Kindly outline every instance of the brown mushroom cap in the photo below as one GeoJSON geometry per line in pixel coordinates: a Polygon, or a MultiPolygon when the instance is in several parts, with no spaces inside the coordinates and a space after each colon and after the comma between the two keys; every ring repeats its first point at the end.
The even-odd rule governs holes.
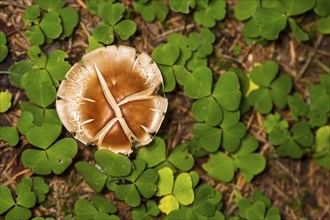
{"type": "Polygon", "coordinates": [[[72,132],[75,138],[86,144],[93,144],[98,146],[98,148],[105,148],[113,151],[117,153],[130,154],[132,151],[132,143],[135,142],[139,145],[144,145],[149,143],[152,139],[152,135],[157,132],[164,118],[168,103],[166,98],[157,94],[159,88],[162,84],[162,76],[157,66],[146,53],[136,54],[136,50],[132,47],[120,46],[110,46],[97,49],[87,54],[82,57],[83,64],[76,63],[66,74],[66,79],[62,81],[57,93],[58,98],[56,102],[57,111],[60,119],[68,131],[72,132]]]}

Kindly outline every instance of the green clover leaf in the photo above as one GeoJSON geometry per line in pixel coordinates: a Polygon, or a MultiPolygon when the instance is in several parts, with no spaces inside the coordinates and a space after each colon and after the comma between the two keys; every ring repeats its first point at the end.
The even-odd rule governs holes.
{"type": "Polygon", "coordinates": [[[188,205],[192,203],[194,200],[194,193],[192,187],[192,181],[190,175],[187,173],[180,173],[176,178],[174,184],[173,190],[173,194],[180,204],[184,205],[188,205]]]}
{"type": "Polygon", "coordinates": [[[9,69],[9,78],[11,83],[15,86],[19,88],[23,88],[21,84],[21,79],[24,74],[25,73],[31,70],[32,70],[33,65],[31,61],[27,60],[22,60],[24,61],[19,61],[14,63],[9,69]]]}
{"type": "Polygon", "coordinates": [[[180,12],[186,14],[188,14],[190,12],[190,8],[194,8],[196,3],[195,4],[195,0],[170,0],[169,3],[169,4],[171,8],[174,12],[180,12]]]}
{"type": "Polygon", "coordinates": [[[134,21],[129,19],[126,19],[119,22],[119,23],[114,26],[114,28],[115,32],[119,35],[120,39],[124,40],[128,40],[135,32],[137,28],[137,27],[134,21]]]}
{"type": "Polygon", "coordinates": [[[330,4],[329,1],[325,0],[319,0],[315,1],[317,2],[315,7],[314,8],[314,12],[318,15],[322,17],[325,17],[329,15],[330,13],[330,11],[328,9],[330,8],[330,4]]]}
{"type": "Polygon", "coordinates": [[[298,1],[293,1],[279,0],[281,4],[285,10],[287,16],[294,16],[305,13],[315,7],[315,0],[304,1],[296,2],[298,1]]]}
{"type": "Polygon", "coordinates": [[[42,149],[46,149],[57,139],[61,132],[62,128],[60,125],[52,123],[45,123],[41,125],[43,126],[35,126],[33,127],[28,130],[26,135],[29,142],[33,145],[42,149]]]}
{"type": "Polygon", "coordinates": [[[214,190],[210,185],[204,184],[200,186],[195,190],[195,199],[192,208],[194,212],[196,214],[208,217],[214,216],[216,210],[220,208],[220,203],[222,198],[222,194],[219,192],[214,190]]]}
{"type": "Polygon", "coordinates": [[[200,67],[196,69],[191,73],[181,66],[174,66],[174,72],[178,82],[184,86],[184,93],[189,97],[193,99],[199,99],[207,96],[211,94],[212,82],[212,73],[210,69],[206,67],[200,67]]]}
{"type": "Polygon", "coordinates": [[[166,44],[162,44],[153,50],[152,55],[153,60],[157,63],[160,69],[163,76],[164,84],[164,92],[168,92],[173,91],[176,85],[176,83],[173,70],[173,66],[178,59],[180,55],[180,50],[178,46],[176,44],[172,43],[168,43],[166,44]]]}
{"type": "Polygon", "coordinates": [[[198,139],[198,145],[200,146],[208,152],[213,152],[217,151],[220,146],[221,141],[222,137],[222,130],[216,127],[213,127],[208,125],[204,123],[196,123],[193,128],[193,132],[194,138],[198,139]]]}
{"type": "Polygon", "coordinates": [[[146,206],[142,204],[138,207],[133,209],[132,214],[132,219],[135,220],[153,220],[153,217],[155,217],[159,215],[160,211],[155,201],[153,200],[148,200],[146,206]]]}
{"type": "Polygon", "coordinates": [[[98,9],[98,14],[103,20],[103,21],[112,26],[113,26],[118,23],[121,19],[125,10],[125,8],[123,4],[117,3],[106,2],[106,3],[101,4],[98,9]]]}
{"type": "Polygon", "coordinates": [[[295,120],[299,120],[300,117],[306,117],[309,110],[309,109],[307,105],[300,94],[298,93],[293,94],[295,95],[289,96],[288,95],[287,103],[288,101],[288,105],[291,111],[292,118],[295,120]]]}
{"type": "Polygon", "coordinates": [[[83,177],[84,179],[93,190],[97,192],[100,192],[104,187],[108,178],[108,177],[97,168],[94,166],[86,162],[79,162],[75,164],[75,167],[78,171],[83,177]]]}
{"type": "Polygon", "coordinates": [[[49,187],[47,183],[45,183],[45,180],[41,177],[35,177],[33,180],[33,187],[32,189],[36,196],[37,202],[38,203],[43,203],[46,198],[45,194],[47,194],[48,193],[50,188],[49,187]]]}
{"type": "Polygon", "coordinates": [[[243,21],[248,19],[252,17],[257,7],[260,6],[260,1],[258,0],[243,0],[241,1],[240,1],[235,5],[234,12],[235,17],[239,20],[243,21]]]}
{"type": "Polygon", "coordinates": [[[40,27],[47,38],[52,39],[54,39],[58,38],[61,34],[63,30],[62,26],[61,25],[61,20],[59,14],[56,12],[50,12],[46,14],[45,14],[40,23],[40,27]]]}
{"type": "Polygon", "coordinates": [[[330,16],[329,16],[325,18],[322,18],[318,21],[317,28],[320,33],[325,34],[330,34],[330,30],[329,26],[330,22],[330,16]]]}
{"type": "Polygon", "coordinates": [[[133,184],[127,184],[123,185],[119,185],[115,190],[115,194],[117,198],[121,200],[125,200],[125,203],[132,207],[136,207],[140,205],[141,201],[141,199],[138,191],[135,185],[133,184]]]}
{"type": "Polygon", "coordinates": [[[40,13],[40,9],[38,5],[36,5],[38,4],[27,7],[25,11],[23,21],[24,19],[25,24],[30,25],[34,24],[38,24],[39,23],[40,13]]]}
{"type": "Polygon", "coordinates": [[[22,160],[23,164],[31,169],[35,173],[42,175],[48,175],[52,171],[56,174],[60,174],[64,172],[71,163],[73,159],[77,153],[78,148],[76,143],[73,139],[69,138],[64,138],[45,150],[40,150],[28,149],[23,152],[22,156],[22,160]]]}
{"type": "Polygon", "coordinates": [[[41,8],[48,11],[57,11],[61,9],[66,3],[66,1],[64,0],[49,1],[47,0],[35,0],[36,4],[40,6],[40,8],[41,8]]]}
{"type": "Polygon", "coordinates": [[[25,33],[25,35],[32,45],[38,45],[36,46],[43,45],[45,41],[45,39],[44,34],[41,28],[37,25],[33,25],[32,27],[31,25],[25,33]]]}
{"type": "Polygon", "coordinates": [[[136,159],[140,159],[144,160],[147,164],[147,166],[148,168],[156,166],[166,160],[166,146],[164,140],[158,137],[155,137],[151,143],[151,144],[140,149],[137,154],[136,159]]]}
{"type": "Polygon", "coordinates": [[[167,6],[164,2],[165,1],[140,0],[133,2],[134,10],[142,15],[142,18],[147,22],[152,22],[156,19],[161,20],[159,21],[164,21],[168,14],[169,10],[167,6]]]}
{"type": "Polygon", "coordinates": [[[111,26],[105,25],[100,25],[102,26],[97,26],[97,27],[93,29],[93,33],[92,33],[94,38],[99,42],[101,42],[105,44],[111,44],[114,40],[114,35],[113,28],[111,26]]]}
{"type": "Polygon", "coordinates": [[[71,67],[71,65],[64,59],[68,57],[68,55],[63,51],[59,50],[55,50],[49,55],[46,66],[46,69],[52,78],[53,81],[55,86],[58,87],[60,81],[62,81],[65,77],[65,75],[71,67]]]}
{"type": "Polygon", "coordinates": [[[258,26],[259,26],[260,31],[260,35],[264,38],[268,40],[274,40],[278,38],[280,32],[285,29],[287,21],[287,18],[284,13],[273,8],[269,8],[259,7],[256,10],[255,15],[254,13],[253,18],[258,26]]]}
{"type": "Polygon", "coordinates": [[[221,146],[226,150],[229,152],[234,152],[238,148],[242,138],[244,137],[246,132],[246,128],[244,124],[240,122],[228,127],[224,127],[223,129],[222,136],[222,141],[221,146]]]}
{"type": "Polygon", "coordinates": [[[210,30],[206,28],[202,28],[200,33],[194,32],[192,32],[189,36],[189,47],[196,53],[197,57],[201,57],[201,58],[205,57],[209,55],[213,52],[213,44],[215,40],[215,36],[213,32],[210,30]]]}
{"type": "Polygon", "coordinates": [[[279,69],[278,65],[273,61],[267,61],[261,65],[253,68],[250,74],[251,76],[251,80],[260,87],[254,90],[250,93],[248,98],[251,105],[255,107],[257,111],[263,114],[269,113],[273,109],[273,104],[280,109],[282,109],[286,106],[287,102],[287,97],[290,92],[292,88],[292,82],[291,78],[287,75],[281,75],[278,77],[276,77],[279,69]]]}
{"type": "Polygon", "coordinates": [[[16,127],[6,126],[4,127],[0,127],[0,139],[3,140],[8,143],[9,146],[16,146],[18,144],[19,140],[19,135],[17,130],[16,127]]]}
{"type": "Polygon", "coordinates": [[[289,127],[288,123],[289,122],[285,120],[281,120],[281,116],[277,113],[273,114],[268,114],[266,118],[266,120],[264,120],[263,124],[265,128],[265,129],[268,134],[272,132],[274,128],[278,126],[282,128],[287,129],[289,127]]]}
{"type": "Polygon", "coordinates": [[[200,122],[204,122],[205,121],[208,125],[212,126],[216,126],[220,124],[221,123],[223,119],[223,115],[222,110],[218,102],[212,96],[208,96],[201,99],[199,99],[195,102],[194,103],[192,107],[192,113],[196,121],[200,122]]]}
{"type": "Polygon", "coordinates": [[[297,24],[295,20],[291,18],[288,19],[290,27],[292,31],[292,33],[295,38],[300,41],[305,41],[309,40],[309,37],[307,33],[306,33],[301,29],[300,28],[297,24]]]}
{"type": "Polygon", "coordinates": [[[60,36],[61,39],[63,39],[70,36],[73,32],[74,28],[78,25],[79,20],[79,16],[77,11],[74,9],[70,7],[65,7],[59,10],[59,14],[61,19],[61,23],[63,30],[60,36]]]}
{"type": "Polygon", "coordinates": [[[0,198],[1,196],[0,205],[0,214],[2,214],[6,212],[8,210],[15,205],[15,202],[12,196],[10,189],[5,185],[0,185],[0,198]]]}
{"type": "Polygon", "coordinates": [[[0,32],[0,62],[1,62],[7,57],[8,53],[8,47],[6,45],[7,41],[6,36],[1,30],[0,32]]]}
{"type": "Polygon", "coordinates": [[[208,175],[214,178],[223,182],[228,182],[232,180],[234,176],[235,172],[235,169],[234,160],[222,152],[216,152],[218,153],[210,154],[210,158],[208,162],[202,165],[203,169],[208,173],[208,175]]]}
{"type": "Polygon", "coordinates": [[[13,208],[6,214],[5,219],[18,219],[27,220],[31,218],[32,212],[28,209],[24,207],[18,206],[16,206],[13,208]]]}
{"type": "Polygon", "coordinates": [[[11,104],[12,94],[7,90],[3,92],[0,92],[0,113],[4,113],[5,112],[11,107],[11,104]]]}
{"type": "Polygon", "coordinates": [[[187,61],[188,60],[189,60],[192,55],[192,53],[191,49],[189,45],[189,41],[187,37],[177,33],[171,33],[167,38],[168,43],[176,44],[179,49],[180,49],[180,53],[179,57],[176,61],[175,64],[178,65],[185,65],[187,61]]]}
{"type": "Polygon", "coordinates": [[[169,156],[167,160],[177,168],[178,168],[182,171],[188,171],[193,168],[194,163],[194,159],[192,155],[189,152],[188,146],[186,144],[182,144],[180,145],[175,147],[174,149],[169,156]]]}
{"type": "Polygon", "coordinates": [[[233,72],[226,72],[222,75],[221,75],[215,86],[212,96],[215,98],[220,105],[222,107],[229,111],[233,111],[238,110],[240,103],[241,97],[240,86],[239,81],[237,75],[233,72]]]}
{"type": "Polygon", "coordinates": [[[117,208],[113,203],[108,201],[102,197],[97,195],[93,195],[91,203],[84,199],[80,199],[75,203],[74,207],[74,211],[76,215],[76,219],[91,219],[95,220],[102,219],[119,220],[119,218],[115,215],[110,215],[117,212],[117,208]]]}
{"type": "Polygon", "coordinates": [[[221,20],[225,17],[226,11],[225,12],[226,2],[223,0],[211,0],[210,2],[207,0],[201,0],[196,2],[196,6],[194,15],[194,19],[196,23],[208,28],[214,27],[217,21],[221,20]]]}
{"type": "Polygon", "coordinates": [[[105,171],[108,175],[116,177],[121,177],[126,176],[130,174],[132,169],[131,161],[125,156],[123,155],[117,154],[111,151],[103,149],[97,151],[96,152],[94,156],[96,161],[105,171]]]}
{"type": "Polygon", "coordinates": [[[317,164],[318,164],[328,170],[330,170],[330,126],[323,126],[317,129],[316,133],[315,148],[313,153],[313,157],[317,164]]]}

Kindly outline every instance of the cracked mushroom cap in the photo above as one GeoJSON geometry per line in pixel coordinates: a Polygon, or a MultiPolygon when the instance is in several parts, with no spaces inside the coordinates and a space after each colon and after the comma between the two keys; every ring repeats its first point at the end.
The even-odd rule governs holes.
{"type": "Polygon", "coordinates": [[[162,77],[160,71],[157,66],[146,53],[137,54],[135,48],[124,46],[107,46],[109,47],[100,48],[82,56],[82,64],[77,63],[70,69],[66,75],[66,79],[62,81],[57,93],[56,108],[60,119],[69,132],[73,133],[75,138],[85,144],[91,144],[96,145],[100,149],[108,149],[117,153],[130,154],[132,151],[132,144],[143,145],[147,144],[152,141],[152,136],[157,132],[164,118],[168,103],[165,97],[158,95],[158,90],[162,83],[162,77]]]}

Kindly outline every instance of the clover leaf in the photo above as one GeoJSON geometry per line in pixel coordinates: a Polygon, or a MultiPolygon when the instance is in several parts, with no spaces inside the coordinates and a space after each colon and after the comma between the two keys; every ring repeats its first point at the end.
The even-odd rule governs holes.
{"type": "Polygon", "coordinates": [[[293,128],[293,132],[291,136],[290,132],[285,128],[277,126],[273,130],[269,135],[269,140],[271,144],[280,146],[276,150],[280,156],[288,156],[292,158],[297,159],[301,158],[304,152],[303,149],[309,147],[313,144],[314,140],[314,136],[310,129],[310,125],[306,122],[298,122],[293,128]]]}
{"type": "Polygon", "coordinates": [[[296,93],[291,96],[288,96],[287,103],[288,101],[288,106],[290,107],[292,118],[293,116],[293,119],[297,120],[301,117],[307,116],[309,109],[307,105],[300,94],[298,93],[296,93]]]}
{"type": "Polygon", "coordinates": [[[317,164],[318,164],[328,170],[330,170],[330,144],[330,126],[323,126],[319,128],[318,129],[316,132],[315,148],[313,153],[313,157],[317,164]]]}
{"type": "Polygon", "coordinates": [[[124,5],[120,3],[113,3],[110,1],[107,2],[100,2],[94,6],[98,7],[97,8],[97,13],[102,19],[102,24],[93,30],[93,37],[99,42],[106,44],[111,44],[114,40],[115,32],[119,38],[123,40],[128,40],[135,32],[137,28],[135,23],[133,20],[127,19],[122,20],[125,9],[124,5]]]}
{"type": "Polygon", "coordinates": [[[192,206],[192,209],[195,214],[204,216],[208,217],[212,217],[221,206],[222,194],[218,191],[214,190],[214,188],[209,185],[205,184],[204,184],[195,189],[195,194],[196,196],[194,202],[192,206]]]}
{"type": "Polygon", "coordinates": [[[196,23],[208,28],[214,27],[216,25],[216,21],[222,20],[225,16],[226,10],[225,12],[226,2],[223,0],[198,0],[200,1],[196,1],[195,13],[194,14],[194,19],[196,23]]]}
{"type": "Polygon", "coordinates": [[[134,10],[142,15],[143,20],[145,20],[147,22],[152,22],[156,19],[161,20],[159,21],[164,21],[168,14],[169,10],[167,6],[164,2],[165,1],[142,0],[138,0],[133,2],[134,10]]]}
{"type": "Polygon", "coordinates": [[[78,171],[83,177],[84,179],[93,190],[97,192],[100,192],[104,187],[108,178],[108,177],[97,168],[94,166],[86,162],[79,162],[75,164],[75,167],[78,171]]]}
{"type": "Polygon", "coordinates": [[[249,200],[240,196],[238,198],[236,197],[237,202],[239,209],[239,214],[242,218],[250,220],[257,219],[258,219],[272,220],[270,219],[279,220],[281,219],[279,209],[273,206],[272,206],[271,202],[268,197],[264,196],[257,188],[252,194],[252,201],[249,200]]]}
{"type": "Polygon", "coordinates": [[[156,190],[156,183],[158,179],[158,176],[156,171],[152,169],[145,170],[146,162],[142,160],[136,160],[133,162],[134,168],[132,173],[128,176],[123,179],[130,181],[126,184],[121,184],[117,186],[114,190],[117,198],[123,200],[129,205],[133,207],[139,206],[141,202],[140,194],[146,198],[150,198],[155,194],[156,190]]]}
{"type": "Polygon", "coordinates": [[[314,12],[318,15],[322,17],[325,17],[329,15],[330,13],[330,11],[328,10],[330,7],[330,3],[328,1],[324,0],[317,0],[316,2],[316,6],[314,8],[314,12]]]}
{"type": "Polygon", "coordinates": [[[142,204],[138,207],[133,209],[132,214],[132,219],[135,220],[151,220],[155,219],[152,217],[155,217],[159,215],[160,211],[155,201],[153,200],[148,200],[146,204],[146,206],[142,204]]]}
{"type": "Polygon", "coordinates": [[[189,13],[191,8],[194,8],[196,4],[195,0],[170,0],[169,3],[169,4],[171,8],[174,12],[180,12],[186,14],[188,14],[189,13]]]}
{"type": "Polygon", "coordinates": [[[200,67],[196,69],[191,73],[187,71],[184,67],[180,66],[175,66],[174,68],[174,72],[178,82],[184,86],[184,91],[187,96],[193,99],[199,99],[207,96],[211,94],[212,82],[212,73],[210,69],[206,67],[200,67]]]}
{"type": "Polygon", "coordinates": [[[96,151],[95,155],[94,156],[97,163],[104,169],[107,174],[116,177],[121,177],[126,176],[130,174],[132,169],[131,161],[128,158],[123,155],[117,154],[111,151],[103,149],[96,151]]]}
{"type": "Polygon", "coordinates": [[[23,88],[21,84],[21,79],[24,73],[25,73],[33,69],[33,65],[31,61],[27,60],[24,60],[16,62],[9,68],[9,78],[12,84],[17,87],[19,88],[23,88]]]}
{"type": "Polygon", "coordinates": [[[76,219],[91,219],[95,220],[100,219],[106,219],[119,220],[119,217],[113,214],[117,212],[117,208],[113,203],[108,201],[102,197],[97,195],[93,195],[91,203],[84,199],[80,199],[75,203],[74,207],[74,211],[76,215],[76,219]]]}
{"type": "Polygon", "coordinates": [[[189,147],[185,144],[181,144],[181,145],[175,147],[173,151],[170,154],[167,160],[177,168],[181,170],[182,171],[187,171],[191,170],[194,164],[194,160],[193,156],[189,153],[188,148],[189,147]]]}
{"type": "Polygon", "coordinates": [[[330,16],[328,15],[327,17],[321,18],[319,20],[317,24],[317,29],[320,33],[325,34],[330,34],[330,30],[329,26],[330,20],[330,16]]]}
{"type": "Polygon", "coordinates": [[[213,152],[217,151],[221,143],[222,137],[222,130],[216,127],[213,127],[208,125],[204,123],[196,123],[193,128],[193,134],[195,138],[198,142],[198,145],[208,152],[213,152]]]}
{"type": "Polygon", "coordinates": [[[6,36],[4,33],[5,32],[0,31],[0,62],[4,61],[8,54],[8,47],[6,45],[7,41],[6,36]]]}
{"type": "Polygon", "coordinates": [[[276,78],[278,71],[278,65],[273,61],[266,61],[265,63],[259,66],[255,66],[250,73],[251,80],[260,87],[252,91],[249,95],[249,100],[250,104],[254,106],[259,113],[265,114],[270,112],[273,108],[273,104],[280,109],[282,109],[286,106],[287,102],[287,97],[290,92],[292,88],[292,82],[291,78],[287,75],[281,75],[276,78]]]}
{"type": "Polygon", "coordinates": [[[330,111],[330,104],[329,102],[325,102],[324,100],[328,100],[330,97],[330,95],[327,89],[328,88],[321,84],[319,85],[313,85],[309,87],[310,101],[310,111],[308,114],[308,118],[310,119],[310,123],[313,127],[318,126],[320,126],[326,124],[329,116],[328,115],[330,111]]]}
{"type": "Polygon", "coordinates": [[[153,50],[152,55],[153,60],[157,63],[162,73],[164,82],[164,92],[169,92],[174,90],[176,85],[174,74],[173,66],[178,59],[180,55],[180,50],[178,46],[176,44],[172,43],[168,43],[166,44],[161,44],[156,48],[153,50]]]}
{"type": "Polygon", "coordinates": [[[0,205],[0,214],[2,214],[6,212],[8,210],[15,205],[15,202],[12,196],[10,189],[5,185],[0,185],[0,198],[1,196],[0,205]]]}
{"type": "Polygon", "coordinates": [[[248,19],[253,16],[257,7],[260,6],[260,1],[258,0],[248,0],[250,1],[242,0],[244,1],[239,1],[235,6],[234,10],[234,14],[237,19],[243,21],[248,19]]]}
{"type": "Polygon", "coordinates": [[[233,72],[228,71],[221,75],[215,86],[214,90],[212,95],[218,102],[222,107],[229,111],[234,111],[238,109],[240,104],[241,96],[239,80],[236,74],[233,72]]]}
{"type": "Polygon", "coordinates": [[[40,202],[44,199],[44,195],[49,191],[48,185],[44,183],[44,181],[41,177],[37,177],[33,180],[30,178],[25,178],[17,185],[14,200],[9,188],[4,185],[0,185],[0,198],[1,196],[0,205],[0,214],[6,213],[5,219],[23,219],[23,220],[31,218],[32,212],[28,209],[35,206],[36,202],[40,202]]]}
{"type": "Polygon", "coordinates": [[[20,120],[19,118],[18,128],[21,133],[26,134],[27,131],[35,125],[36,126],[41,126],[45,123],[50,123],[57,124],[61,126],[63,126],[62,125],[58,117],[57,113],[55,109],[48,109],[42,108],[38,106],[28,102],[22,102],[20,106],[21,111],[22,109],[22,114],[20,120]],[[25,113],[25,112],[29,112],[30,113],[25,113]]]}
{"type": "Polygon", "coordinates": [[[0,113],[4,113],[5,112],[11,107],[11,103],[12,95],[7,89],[6,91],[0,92],[0,113]]]}
{"type": "Polygon", "coordinates": [[[25,150],[22,155],[22,160],[23,164],[31,169],[35,173],[42,175],[49,175],[52,171],[56,174],[60,174],[64,172],[71,163],[76,154],[78,149],[77,144],[73,139],[69,138],[65,138],[60,140],[51,146],[44,148],[46,144],[51,144],[49,140],[45,141],[38,140],[38,138],[34,137],[37,133],[32,132],[31,137],[36,140],[36,144],[44,150],[29,149],[25,150]]]}
{"type": "Polygon", "coordinates": [[[25,33],[26,37],[28,38],[32,45],[41,45],[46,42],[50,42],[54,39],[60,38],[63,39],[71,35],[74,29],[78,25],[79,17],[77,11],[70,7],[64,7],[66,1],[47,1],[39,0],[35,2],[37,4],[31,6],[26,9],[24,17],[24,22],[28,25],[28,29],[25,33]],[[41,12],[40,8],[46,10],[41,12]]]}
{"type": "Polygon", "coordinates": [[[226,155],[222,152],[216,152],[218,153],[210,154],[210,158],[208,162],[202,165],[203,169],[207,171],[208,175],[214,178],[224,182],[228,182],[232,180],[234,176],[234,170],[235,168],[233,159],[226,155]]]}
{"type": "Polygon", "coordinates": [[[286,14],[289,16],[293,16],[297,15],[302,14],[312,9],[315,5],[315,0],[298,2],[296,1],[290,1],[280,0],[281,4],[285,10],[286,14]]]}
{"type": "Polygon", "coordinates": [[[205,121],[208,125],[212,126],[216,126],[220,124],[221,123],[223,119],[223,115],[222,110],[220,106],[216,100],[212,96],[208,96],[197,100],[193,105],[192,108],[192,113],[196,121],[202,122],[205,121]]]}
{"type": "Polygon", "coordinates": [[[274,128],[278,127],[283,128],[285,129],[289,127],[288,123],[289,122],[285,120],[281,120],[281,116],[277,113],[273,114],[268,114],[266,120],[264,120],[263,124],[265,128],[265,129],[268,134],[272,132],[274,128]]]}
{"type": "Polygon", "coordinates": [[[194,200],[194,193],[192,187],[192,179],[188,173],[181,173],[176,176],[175,181],[172,169],[168,168],[169,167],[165,167],[159,170],[158,169],[159,180],[157,184],[158,190],[155,196],[165,196],[160,199],[159,208],[163,213],[169,214],[170,212],[179,208],[179,204],[186,205],[191,204],[194,200]]]}
{"type": "Polygon", "coordinates": [[[205,57],[213,52],[213,48],[212,44],[213,44],[215,40],[215,36],[213,32],[212,34],[212,31],[206,28],[202,28],[200,33],[194,32],[190,33],[189,38],[189,47],[196,53],[197,57],[201,57],[201,58],[205,57]]]}
{"type": "Polygon", "coordinates": [[[139,159],[146,161],[148,167],[154,167],[159,164],[163,162],[166,158],[166,146],[164,140],[158,137],[155,137],[153,141],[149,145],[144,147],[139,150],[137,155],[136,158],[139,159]]]}
{"type": "Polygon", "coordinates": [[[176,65],[185,65],[188,59],[189,61],[190,57],[191,59],[192,53],[189,43],[189,39],[187,37],[177,33],[171,33],[167,38],[168,43],[176,44],[179,49],[180,49],[180,53],[179,57],[175,62],[176,65]]]}
{"type": "Polygon", "coordinates": [[[19,136],[18,132],[16,128],[11,126],[3,126],[5,127],[0,127],[0,139],[3,140],[8,143],[9,146],[16,146],[18,144],[19,140],[19,136]]]}
{"type": "Polygon", "coordinates": [[[259,145],[256,139],[254,139],[252,135],[246,135],[243,139],[241,143],[240,147],[233,155],[235,167],[239,168],[242,172],[244,177],[247,181],[251,181],[255,175],[256,175],[262,172],[266,167],[266,161],[264,157],[260,154],[258,153],[253,153],[258,147],[259,145]]]}

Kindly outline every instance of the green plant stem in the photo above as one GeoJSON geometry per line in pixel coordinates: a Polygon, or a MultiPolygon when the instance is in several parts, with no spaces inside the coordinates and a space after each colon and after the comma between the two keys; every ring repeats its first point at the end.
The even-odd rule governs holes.
{"type": "Polygon", "coordinates": [[[326,65],[326,64],[319,60],[317,60],[317,64],[326,72],[330,72],[330,67],[326,65]]]}
{"type": "Polygon", "coordinates": [[[0,71],[0,74],[10,74],[10,72],[8,71],[0,71]]]}

